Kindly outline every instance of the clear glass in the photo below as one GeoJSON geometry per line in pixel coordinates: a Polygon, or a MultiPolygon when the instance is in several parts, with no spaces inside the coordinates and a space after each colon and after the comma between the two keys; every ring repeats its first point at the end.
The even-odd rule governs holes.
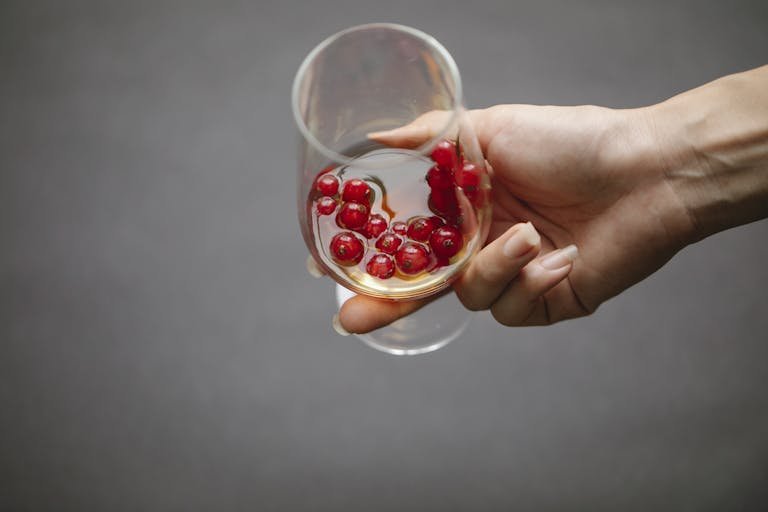
{"type": "MultiPolygon", "coordinates": [[[[294,82],[292,100],[295,119],[300,132],[297,196],[301,231],[311,255],[329,277],[353,293],[394,300],[410,300],[434,295],[449,287],[480,248],[487,235],[490,213],[488,202],[489,183],[482,154],[462,102],[460,74],[451,56],[433,37],[412,28],[391,24],[371,24],[349,28],[328,38],[311,51],[299,69],[294,82]],[[404,127],[426,113],[436,113],[441,125],[430,125],[429,136],[412,143],[374,141],[368,134],[404,127]],[[452,148],[452,163],[439,166],[433,158],[438,144],[452,148]],[[381,244],[384,234],[399,240],[397,250],[381,244]],[[324,189],[317,180],[327,177],[339,187],[324,189]],[[426,179],[433,171],[441,179],[426,179]],[[353,191],[352,182],[363,187],[353,191]],[[370,222],[376,216],[378,224],[370,222]]],[[[426,315],[419,315],[362,338],[367,343],[390,353],[422,353],[443,345],[466,327],[466,314],[455,308],[452,332],[445,334],[447,322],[437,323],[426,315]]]]}
{"type": "MultiPolygon", "coordinates": [[[[455,295],[451,293],[438,298],[415,312],[385,327],[367,334],[355,335],[369,346],[380,351],[395,355],[417,355],[434,351],[446,345],[463,334],[472,319],[472,313],[465,310],[455,295]]],[[[337,283],[336,288],[336,300],[339,307],[356,294],[337,283]]]]}

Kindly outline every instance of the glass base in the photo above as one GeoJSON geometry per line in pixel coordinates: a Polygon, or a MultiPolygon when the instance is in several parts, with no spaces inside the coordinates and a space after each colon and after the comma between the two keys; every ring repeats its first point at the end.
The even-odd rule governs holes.
{"type": "MultiPolygon", "coordinates": [[[[414,313],[398,320],[389,325],[366,334],[356,334],[355,336],[374,349],[393,355],[414,355],[428,353],[441,348],[457,338],[465,331],[472,317],[472,312],[465,310],[454,294],[450,293],[428,304],[414,313]]],[[[337,283],[336,288],[336,299],[339,307],[356,295],[352,292],[337,283]]]]}

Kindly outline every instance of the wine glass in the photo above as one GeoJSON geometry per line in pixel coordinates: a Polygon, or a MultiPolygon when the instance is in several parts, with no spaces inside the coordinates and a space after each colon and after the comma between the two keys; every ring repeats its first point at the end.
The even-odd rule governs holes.
{"type": "MultiPolygon", "coordinates": [[[[300,133],[297,197],[301,231],[310,254],[327,275],[336,281],[339,305],[356,293],[391,300],[410,300],[438,295],[452,284],[486,240],[490,220],[489,181],[482,153],[462,101],[460,76],[453,58],[436,39],[418,30],[401,25],[378,23],[353,27],[334,34],[314,48],[303,61],[294,80],[292,95],[293,114],[300,133]],[[441,120],[421,139],[370,135],[405,127],[427,113],[427,118],[441,120]]],[[[413,354],[433,351],[460,335],[470,318],[453,296],[447,294],[416,313],[387,327],[359,337],[374,348],[393,354],[413,354]]]]}

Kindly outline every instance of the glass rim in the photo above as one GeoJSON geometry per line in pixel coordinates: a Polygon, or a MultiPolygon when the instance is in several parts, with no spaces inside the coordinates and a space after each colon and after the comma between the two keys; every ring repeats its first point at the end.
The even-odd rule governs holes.
{"type": "Polygon", "coordinates": [[[446,63],[448,72],[455,85],[452,97],[451,114],[444,126],[431,138],[413,151],[423,154],[446,135],[457,118],[462,107],[462,84],[458,68],[452,56],[442,44],[434,37],[420,30],[405,25],[393,23],[368,23],[354,26],[338,31],[325,39],[314,47],[304,59],[297,71],[292,86],[292,109],[295,123],[304,138],[321,153],[333,161],[344,164],[350,164],[354,159],[330,149],[318,140],[307,126],[300,112],[299,103],[299,92],[301,80],[305,76],[312,61],[325,49],[345,35],[355,32],[378,28],[407,33],[433,47],[446,63]]]}

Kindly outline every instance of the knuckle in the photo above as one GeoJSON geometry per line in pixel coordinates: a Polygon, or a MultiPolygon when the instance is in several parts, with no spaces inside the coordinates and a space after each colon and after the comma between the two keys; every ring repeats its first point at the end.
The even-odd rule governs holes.
{"type": "Polygon", "coordinates": [[[588,308],[580,304],[569,305],[550,309],[550,319],[551,323],[555,323],[566,320],[589,316],[595,312],[598,306],[590,307],[588,308]]]}
{"type": "Polygon", "coordinates": [[[509,327],[517,326],[520,324],[518,316],[512,311],[507,307],[501,307],[497,304],[494,304],[490,309],[491,314],[496,321],[502,325],[509,327]]]}
{"type": "Polygon", "coordinates": [[[486,264],[480,261],[476,268],[476,276],[482,283],[498,283],[503,280],[505,280],[506,274],[505,269],[499,267],[494,265],[486,264]]]}
{"type": "Polygon", "coordinates": [[[481,300],[476,296],[474,294],[463,291],[457,289],[456,294],[459,300],[465,308],[471,311],[480,311],[488,309],[488,304],[481,300]]]}

